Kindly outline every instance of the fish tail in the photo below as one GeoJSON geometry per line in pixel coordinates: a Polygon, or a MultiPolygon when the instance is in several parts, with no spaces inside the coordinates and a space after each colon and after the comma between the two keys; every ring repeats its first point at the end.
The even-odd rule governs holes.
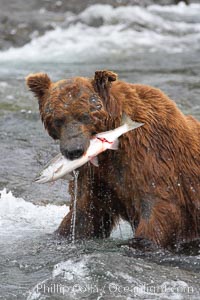
{"type": "Polygon", "coordinates": [[[135,129],[144,125],[144,123],[136,122],[137,121],[132,121],[130,117],[125,113],[123,113],[122,116],[122,125],[125,125],[123,124],[127,125],[128,132],[129,131],[135,129]]]}

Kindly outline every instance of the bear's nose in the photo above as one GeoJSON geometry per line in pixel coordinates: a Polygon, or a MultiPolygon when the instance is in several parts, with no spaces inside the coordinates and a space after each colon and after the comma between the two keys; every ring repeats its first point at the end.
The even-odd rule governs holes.
{"type": "Polygon", "coordinates": [[[64,152],[63,154],[66,158],[70,160],[74,160],[80,158],[84,153],[84,152],[83,148],[79,147],[80,148],[72,149],[67,149],[62,152],[64,152]]]}

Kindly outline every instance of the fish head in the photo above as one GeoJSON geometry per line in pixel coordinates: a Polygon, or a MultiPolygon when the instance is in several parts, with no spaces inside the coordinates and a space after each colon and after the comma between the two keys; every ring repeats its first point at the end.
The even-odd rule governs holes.
{"type": "Polygon", "coordinates": [[[82,156],[87,150],[89,146],[91,138],[97,133],[107,130],[106,120],[109,118],[109,113],[105,99],[108,98],[108,87],[112,81],[116,80],[112,72],[102,73],[104,71],[97,71],[94,78],[77,77],[61,80],[57,82],[52,82],[47,74],[41,73],[32,74],[27,77],[27,84],[38,99],[41,118],[50,136],[54,139],[60,140],[60,149],[62,154],[68,159],[73,160],[82,156]]]}

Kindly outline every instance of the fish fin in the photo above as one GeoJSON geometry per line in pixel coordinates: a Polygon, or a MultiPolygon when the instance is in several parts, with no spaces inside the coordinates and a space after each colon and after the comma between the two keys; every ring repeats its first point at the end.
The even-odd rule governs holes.
{"type": "Polygon", "coordinates": [[[128,128],[128,131],[131,130],[135,129],[144,125],[146,123],[135,122],[137,121],[132,121],[130,117],[125,113],[122,114],[122,119],[121,123],[122,125],[126,124],[128,128]]]}
{"type": "Polygon", "coordinates": [[[108,149],[113,150],[118,150],[119,146],[119,141],[117,138],[112,144],[110,148],[108,149]]]}
{"type": "Polygon", "coordinates": [[[73,178],[74,177],[70,174],[68,173],[61,178],[61,179],[68,180],[66,181],[71,181],[73,178]]]}
{"type": "Polygon", "coordinates": [[[93,156],[95,157],[92,157],[91,156],[90,161],[94,166],[99,167],[98,159],[97,156],[93,156]]]}
{"type": "Polygon", "coordinates": [[[49,161],[43,168],[43,170],[50,166],[51,165],[57,162],[59,162],[59,160],[63,159],[63,155],[60,153],[59,153],[49,161]]]}
{"type": "Polygon", "coordinates": [[[37,177],[34,179],[34,182],[39,183],[45,183],[49,181],[45,178],[46,177],[41,176],[37,177]]]}

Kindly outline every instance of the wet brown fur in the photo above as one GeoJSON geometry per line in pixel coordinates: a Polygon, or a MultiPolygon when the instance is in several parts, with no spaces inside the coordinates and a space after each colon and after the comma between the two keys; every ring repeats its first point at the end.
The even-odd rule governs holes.
{"type": "MultiPolygon", "coordinates": [[[[176,104],[158,89],[148,86],[117,81],[117,75],[109,71],[97,71],[93,79],[77,77],[52,83],[46,74],[40,74],[30,75],[27,79],[27,84],[39,100],[40,113],[46,129],[52,137],[60,139],[63,148],[75,140],[67,128],[74,127],[79,143],[84,136],[84,149],[86,150],[89,144],[89,140],[94,133],[109,130],[120,125],[122,112],[126,113],[132,120],[145,123],[145,125],[120,137],[120,146],[118,151],[107,151],[99,155],[99,169],[89,163],[80,168],[80,172],[78,180],[78,196],[76,234],[76,238],[108,237],[112,229],[121,217],[128,221],[135,230],[135,237],[149,240],[158,245],[169,248],[182,241],[188,241],[200,237],[200,123],[191,116],[186,116],[177,108],[176,104]],[[92,95],[95,95],[97,103],[93,104],[90,100],[92,95]],[[85,122],[83,116],[89,116],[89,120],[85,122]]],[[[65,236],[70,236],[72,211],[70,211],[58,228],[58,233],[65,236]]],[[[73,182],[71,182],[69,191],[73,202],[73,182]]]]}

